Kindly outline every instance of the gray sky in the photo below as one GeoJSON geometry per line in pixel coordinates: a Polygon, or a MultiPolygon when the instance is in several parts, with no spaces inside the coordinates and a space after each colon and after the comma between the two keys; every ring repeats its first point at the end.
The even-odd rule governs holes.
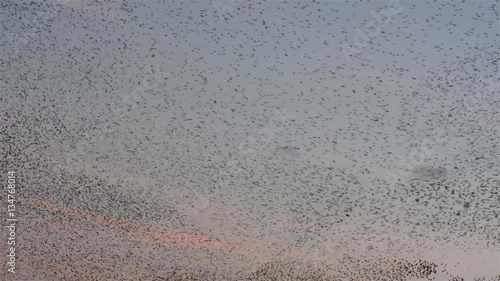
{"type": "MultiPolygon", "coordinates": [[[[62,1],[46,8],[28,8],[26,1],[6,5],[2,12],[2,28],[8,39],[2,41],[2,109],[14,108],[31,116],[41,111],[40,102],[54,107],[67,131],[59,133],[52,121],[17,139],[22,142],[39,137],[39,147],[30,152],[50,159],[50,165],[75,173],[83,171],[107,179],[130,179],[102,195],[112,201],[116,194],[138,194],[133,203],[150,212],[139,223],[224,240],[242,247],[253,264],[281,255],[317,257],[310,245],[329,245],[337,253],[328,255],[328,263],[342,258],[341,252],[356,257],[393,257],[422,258],[442,265],[448,273],[468,277],[498,274],[498,195],[493,189],[499,183],[498,140],[498,1],[312,1],[234,1],[131,1],[103,3],[95,1],[62,1]],[[378,24],[368,43],[358,42],[372,22],[378,24]],[[409,166],[399,160],[426,155],[424,160],[409,166]],[[137,85],[150,85],[135,100],[131,93],[137,85]],[[359,49],[358,55],[345,57],[344,44],[359,49]],[[373,15],[390,14],[386,24],[379,24],[373,15]],[[402,180],[392,186],[387,174],[398,176],[402,180]],[[473,100],[474,106],[467,106],[464,100],[473,100]],[[367,238],[365,231],[381,239],[367,238]],[[175,210],[167,217],[165,209],[175,210]],[[347,239],[358,236],[361,242],[347,239]],[[32,18],[33,9],[40,13],[32,18]]],[[[132,221],[134,210],[115,208],[86,199],[68,199],[73,192],[63,184],[42,191],[37,188],[25,191],[30,198],[49,201],[53,195],[66,207],[88,210],[95,209],[112,217],[132,221]]]]}

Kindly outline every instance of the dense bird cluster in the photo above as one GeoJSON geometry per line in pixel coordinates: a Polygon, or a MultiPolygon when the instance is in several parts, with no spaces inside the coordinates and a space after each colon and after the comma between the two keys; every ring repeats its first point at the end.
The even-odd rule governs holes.
{"type": "MultiPolygon", "coordinates": [[[[355,270],[347,270],[338,268],[334,269],[330,268],[319,268],[306,262],[302,262],[292,259],[269,262],[261,266],[253,272],[236,280],[247,281],[325,281],[350,280],[354,281],[361,280],[391,280],[426,279],[431,277],[431,274],[435,273],[437,265],[423,261],[413,263],[403,260],[378,261],[375,263],[384,263],[391,270],[380,270],[380,268],[375,268],[363,267],[359,267],[359,261],[355,270]]],[[[232,281],[231,277],[217,276],[210,272],[194,273],[185,272],[181,270],[170,272],[166,277],[158,277],[152,280],[191,281],[214,280],[232,281]]],[[[483,278],[477,278],[473,281],[495,281],[500,279],[500,275],[489,279],[483,278]]],[[[462,281],[465,279],[458,277],[451,277],[447,281],[462,281]]],[[[353,260],[347,263],[352,266],[353,260]]]]}
{"type": "Polygon", "coordinates": [[[311,1],[230,1],[230,8],[219,1],[124,1],[23,0],[1,3],[2,38],[0,56],[0,169],[19,172],[21,216],[24,222],[19,254],[27,259],[18,278],[44,280],[243,280],[408,280],[412,278],[433,278],[437,273],[458,281],[462,272],[494,276],[490,265],[497,266],[500,226],[500,183],[498,31],[498,1],[311,1]],[[345,44],[359,50],[346,57],[345,44]],[[376,23],[379,33],[363,29],[376,23]],[[373,34],[360,45],[361,33],[373,34]],[[433,133],[441,132],[439,142],[433,133]]]}

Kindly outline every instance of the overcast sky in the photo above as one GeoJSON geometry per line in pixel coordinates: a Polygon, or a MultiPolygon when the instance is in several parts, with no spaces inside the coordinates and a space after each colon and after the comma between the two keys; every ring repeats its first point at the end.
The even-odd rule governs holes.
{"type": "MultiPolygon", "coordinates": [[[[154,199],[143,194],[136,198],[138,206],[161,205],[175,210],[175,217],[165,217],[163,208],[154,211],[162,214],[160,220],[153,215],[141,223],[211,237],[238,245],[254,263],[285,254],[317,257],[312,245],[330,245],[329,262],[342,257],[344,253],[357,257],[398,256],[443,263],[448,273],[467,277],[498,274],[498,193],[492,192],[499,182],[498,109],[498,1],[346,1],[236,1],[232,3],[212,1],[144,1],[111,2],[64,1],[38,8],[38,17],[33,17],[25,0],[2,10],[3,32],[10,38],[2,42],[4,109],[18,104],[28,112],[37,112],[38,103],[54,105],[68,131],[42,139],[43,149],[35,150],[64,170],[85,171],[94,175],[131,179],[133,183],[121,185],[116,193],[144,192],[154,194],[154,199]],[[408,158],[425,154],[424,161],[407,166],[408,158]],[[138,85],[144,86],[140,96],[130,95],[138,85]],[[476,107],[466,107],[466,99],[472,99],[476,107]],[[377,17],[382,14],[391,16],[381,23],[377,17]],[[349,56],[346,46],[359,50],[349,56]],[[394,174],[401,180],[393,185],[394,174]]],[[[103,204],[98,207],[113,217],[129,219],[124,210],[112,210],[103,204]]],[[[63,202],[66,207],[85,209],[89,201],[77,199],[63,202]]],[[[32,199],[47,200],[38,190],[25,191],[32,199]]]]}

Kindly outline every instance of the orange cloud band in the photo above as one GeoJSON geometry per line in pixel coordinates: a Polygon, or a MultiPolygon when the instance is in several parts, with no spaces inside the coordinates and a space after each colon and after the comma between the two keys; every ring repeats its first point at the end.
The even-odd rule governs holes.
{"type": "Polygon", "coordinates": [[[177,243],[194,248],[207,247],[211,247],[223,249],[237,253],[243,254],[248,252],[242,248],[227,242],[212,238],[188,233],[173,232],[160,228],[150,226],[140,225],[121,220],[118,220],[103,216],[94,214],[79,210],[62,206],[49,202],[26,198],[22,198],[21,202],[27,204],[51,211],[63,213],[65,215],[75,217],[84,220],[99,224],[103,226],[115,228],[126,231],[133,234],[136,238],[144,242],[177,243]]]}

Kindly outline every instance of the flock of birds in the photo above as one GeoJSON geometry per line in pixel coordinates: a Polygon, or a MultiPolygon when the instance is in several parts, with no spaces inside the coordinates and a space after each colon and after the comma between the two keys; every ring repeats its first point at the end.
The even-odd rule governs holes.
{"type": "MultiPolygon", "coordinates": [[[[452,281],[463,280],[445,260],[421,255],[440,245],[451,245],[465,253],[479,249],[484,253],[498,250],[500,239],[500,181],[498,41],[499,31],[498,1],[400,1],[401,10],[361,52],[347,61],[339,47],[344,41],[352,45],[358,29],[373,21],[372,12],[387,8],[382,1],[238,1],[222,14],[213,1],[125,1],[115,3],[93,0],[38,1],[25,0],[2,2],[0,13],[5,40],[1,41],[0,115],[0,167],[19,171],[21,214],[26,220],[20,251],[31,264],[20,264],[20,275],[7,280],[217,280],[298,280],[407,280],[444,274],[452,281]],[[415,242],[395,242],[385,238],[378,245],[375,238],[395,234],[415,242]],[[390,188],[383,174],[405,174],[390,188]],[[435,143],[431,134],[437,128],[443,132],[444,143],[435,143]],[[410,164],[412,155],[426,154],[418,164],[410,164]],[[308,263],[292,258],[314,256],[308,263]],[[317,248],[327,249],[326,256],[318,256],[317,248]],[[207,272],[194,273],[192,269],[207,267],[207,272]],[[422,142],[433,148],[423,153],[422,142]],[[147,238],[133,236],[139,232],[147,238]]],[[[463,270],[476,272],[474,260],[491,265],[499,262],[470,254],[463,270]]],[[[481,280],[499,281],[489,270],[481,280]]]]}

